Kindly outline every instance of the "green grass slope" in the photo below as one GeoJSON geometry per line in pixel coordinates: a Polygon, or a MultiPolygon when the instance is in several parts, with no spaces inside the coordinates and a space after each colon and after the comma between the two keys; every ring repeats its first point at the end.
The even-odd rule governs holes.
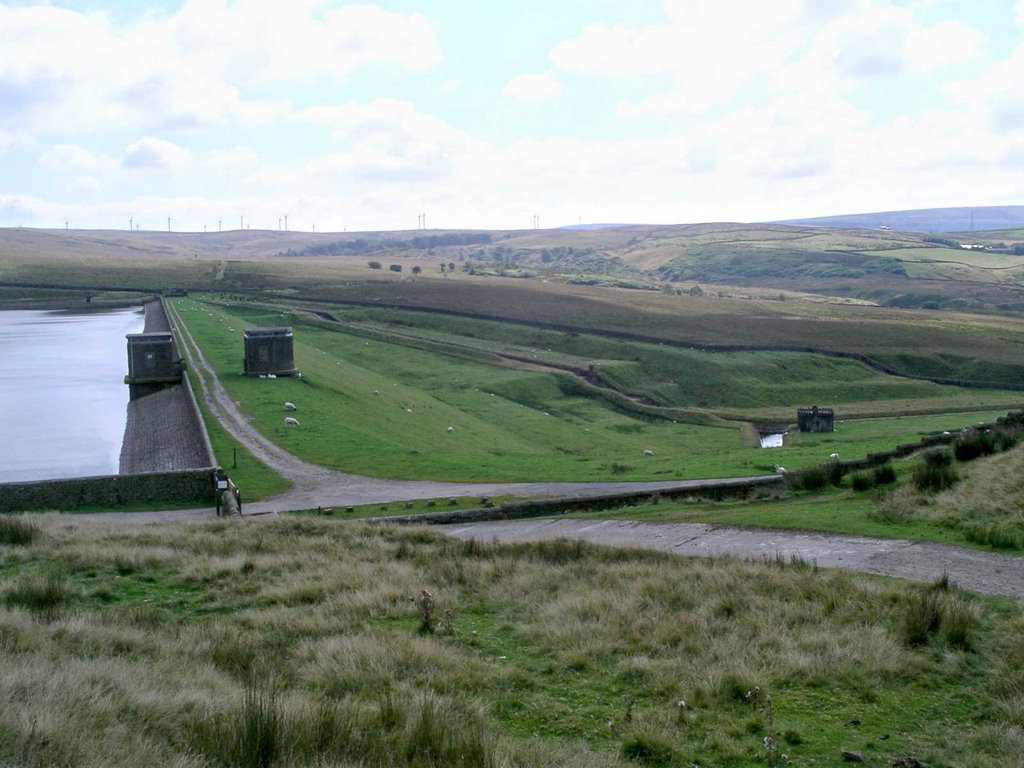
{"type": "MultiPolygon", "coordinates": [[[[918,385],[920,415],[897,418],[883,417],[846,422],[834,434],[795,435],[785,448],[769,451],[756,448],[740,423],[717,420],[710,409],[694,413],[683,408],[645,409],[611,401],[570,374],[530,364],[509,365],[498,354],[504,343],[483,337],[458,336],[464,343],[448,354],[441,334],[391,340],[342,325],[302,319],[275,308],[238,304],[221,305],[178,299],[175,305],[230,393],[252,417],[254,425],[274,441],[307,460],[359,474],[423,479],[520,481],[666,479],[751,475],[771,472],[775,462],[793,468],[818,462],[836,450],[851,457],[1004,413],[1007,394],[977,396],[976,391],[918,385]],[[247,325],[271,325],[289,323],[296,328],[295,354],[302,378],[261,379],[241,376],[242,329],[247,325]],[[283,402],[295,402],[301,428],[285,427],[283,402]],[[949,401],[932,391],[934,387],[950,394],[949,401]]],[[[705,353],[709,360],[699,391],[718,391],[712,406],[732,403],[730,389],[736,370],[716,370],[717,355],[705,353]]],[[[637,356],[637,350],[617,347],[612,350],[648,361],[649,366],[668,365],[670,375],[688,376],[686,368],[700,369],[702,360],[666,350],[667,364],[650,349],[637,356]]],[[[610,352],[600,341],[573,336],[573,345],[543,350],[544,359],[585,363],[585,352],[610,352]]],[[[744,418],[773,414],[770,391],[761,393],[744,418]]],[[[742,365],[752,388],[765,359],[754,353],[742,365]]],[[[815,380],[822,386],[835,383],[827,366],[815,380]]],[[[787,422],[795,418],[792,407],[779,412],[787,422]]],[[[791,403],[811,390],[797,388],[791,403]]],[[[797,369],[809,373],[813,367],[800,362],[797,369]]],[[[516,339],[521,345],[536,340],[528,336],[516,339]]],[[[885,404],[871,406],[884,412],[885,404]]]]}
{"type": "Polygon", "coordinates": [[[370,528],[304,518],[135,527],[46,516],[1,520],[7,555],[0,566],[0,764],[15,766],[289,766],[587,768],[638,766],[844,765],[841,750],[860,751],[869,765],[891,765],[898,756],[911,756],[928,765],[985,768],[1017,767],[1023,749],[1021,693],[1024,688],[1024,618],[1018,603],[977,598],[953,590],[818,570],[808,565],[675,558],[671,555],[603,549],[565,541],[507,546],[454,542],[421,530],[370,528]]]}

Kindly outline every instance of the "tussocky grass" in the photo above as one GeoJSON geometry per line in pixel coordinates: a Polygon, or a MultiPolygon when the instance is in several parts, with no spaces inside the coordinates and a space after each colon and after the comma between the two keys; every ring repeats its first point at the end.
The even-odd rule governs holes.
{"type": "Polygon", "coordinates": [[[118,524],[39,515],[40,539],[0,562],[0,763],[16,765],[102,765],[625,766],[652,754],[665,765],[765,765],[764,737],[775,739],[793,765],[839,765],[841,749],[855,749],[879,765],[906,754],[932,765],[1015,766],[1019,757],[1024,615],[1018,602],[974,597],[943,582],[930,586],[822,570],[806,563],[690,559],[562,541],[509,545],[453,541],[423,530],[368,527],[311,518],[216,520],[183,526],[118,524]],[[62,585],[59,611],[38,611],[18,600],[24,585],[50,572],[62,585]],[[431,593],[436,630],[421,634],[416,595],[431,593]]]}

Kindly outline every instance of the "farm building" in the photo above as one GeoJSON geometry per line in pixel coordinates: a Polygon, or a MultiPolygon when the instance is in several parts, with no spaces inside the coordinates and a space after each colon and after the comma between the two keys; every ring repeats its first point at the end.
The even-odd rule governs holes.
{"type": "Polygon", "coordinates": [[[820,408],[816,405],[809,408],[799,408],[797,414],[798,428],[800,432],[830,432],[834,431],[834,413],[833,409],[827,408],[820,408]]]}
{"type": "Polygon", "coordinates": [[[291,326],[249,328],[244,331],[244,348],[243,369],[244,375],[263,375],[290,376],[298,373],[294,363],[293,334],[291,326]]]}
{"type": "Polygon", "coordinates": [[[127,334],[128,373],[124,382],[130,386],[130,398],[133,400],[159,390],[167,386],[180,383],[182,378],[183,364],[177,349],[172,333],[168,332],[127,334]]]}

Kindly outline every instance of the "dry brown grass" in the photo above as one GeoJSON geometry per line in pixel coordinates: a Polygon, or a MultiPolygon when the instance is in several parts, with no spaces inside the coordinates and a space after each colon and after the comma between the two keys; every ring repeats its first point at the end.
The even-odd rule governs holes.
{"type": "Polygon", "coordinates": [[[451,541],[420,530],[359,527],[311,519],[214,521],[185,525],[128,525],[50,516],[38,518],[42,536],[30,546],[0,550],[0,594],[9,594],[21,580],[58,573],[70,596],[59,614],[45,615],[14,604],[0,610],[0,764],[18,766],[68,765],[617,766],[666,744],[671,765],[712,764],[757,765],[766,721],[745,697],[754,686],[772,692],[778,726],[799,734],[787,748],[805,761],[830,755],[836,719],[867,713],[903,724],[886,747],[966,766],[1008,765],[1020,724],[1021,673],[1010,671],[1022,655],[1020,610],[943,592],[942,601],[963,606],[978,623],[968,651],[938,632],[915,645],[904,640],[904,615],[921,589],[797,564],[686,560],[660,554],[606,550],[572,542],[503,546],[451,541]],[[436,630],[420,635],[414,597],[427,588],[436,599],[436,630]],[[949,710],[951,695],[965,706],[949,710]]]}

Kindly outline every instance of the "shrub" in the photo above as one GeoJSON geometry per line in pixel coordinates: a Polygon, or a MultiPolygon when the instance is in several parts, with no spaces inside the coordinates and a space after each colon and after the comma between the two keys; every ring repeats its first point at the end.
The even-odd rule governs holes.
{"type": "Polygon", "coordinates": [[[891,484],[895,482],[897,478],[896,472],[894,468],[891,464],[885,464],[875,468],[873,472],[874,484],[881,485],[891,484]]]}
{"type": "Polygon", "coordinates": [[[72,598],[72,593],[66,584],[63,577],[58,574],[52,573],[45,576],[31,576],[23,578],[4,595],[6,604],[25,608],[35,614],[50,620],[57,618],[72,598]]]}
{"type": "Polygon", "coordinates": [[[221,765],[236,768],[270,768],[282,751],[284,730],[276,686],[263,688],[253,677],[246,686],[240,711],[230,710],[219,718],[207,719],[199,722],[193,733],[194,745],[221,765]]]}
{"type": "Polygon", "coordinates": [[[967,651],[973,650],[975,634],[978,620],[970,605],[963,599],[958,596],[954,595],[945,600],[941,617],[941,629],[943,637],[950,646],[967,651]]]}
{"type": "Polygon", "coordinates": [[[971,429],[964,434],[954,443],[953,449],[956,460],[965,462],[993,454],[996,449],[996,439],[992,432],[987,430],[975,430],[971,429]]]}
{"type": "Polygon", "coordinates": [[[624,739],[622,745],[622,753],[627,759],[647,765],[656,766],[672,765],[675,758],[675,752],[670,742],[657,735],[648,733],[632,733],[624,739]]]}
{"type": "Polygon", "coordinates": [[[841,483],[845,473],[843,466],[837,461],[830,461],[826,466],[828,481],[833,487],[838,487],[841,483]]]}
{"type": "Polygon", "coordinates": [[[35,522],[24,516],[13,516],[5,514],[0,516],[0,545],[17,546],[26,546],[32,544],[41,532],[35,522]]]}
{"type": "Polygon", "coordinates": [[[1024,541],[1019,533],[998,523],[987,523],[976,521],[971,521],[962,525],[966,539],[974,543],[1004,549],[1019,549],[1024,547],[1024,541]]]}
{"type": "Polygon", "coordinates": [[[924,455],[923,460],[915,469],[913,475],[915,485],[919,491],[937,491],[946,489],[954,485],[958,478],[953,462],[953,454],[947,450],[930,451],[924,455]]]}
{"type": "Polygon", "coordinates": [[[1019,424],[1004,424],[996,431],[996,441],[1000,450],[1005,451],[1017,445],[1024,436],[1024,428],[1019,424]]]}
{"type": "Polygon", "coordinates": [[[798,490],[816,491],[824,489],[827,485],[829,481],[829,475],[825,468],[821,464],[816,466],[808,467],[800,471],[790,475],[793,487],[798,490]]]}
{"type": "Polygon", "coordinates": [[[926,644],[933,636],[940,634],[949,646],[968,651],[973,649],[978,620],[974,611],[964,598],[948,591],[948,583],[941,579],[932,589],[916,590],[909,595],[904,605],[903,622],[903,639],[911,648],[926,644]]]}
{"type": "Polygon", "coordinates": [[[376,270],[382,269],[382,265],[380,261],[372,260],[367,262],[367,266],[371,269],[378,269],[376,270]]]}
{"type": "Polygon", "coordinates": [[[904,607],[903,620],[903,639],[910,647],[916,647],[927,643],[931,636],[939,630],[941,623],[941,594],[934,591],[915,591],[910,595],[904,607]]]}
{"type": "Polygon", "coordinates": [[[874,486],[875,482],[873,475],[861,472],[857,472],[851,476],[851,487],[856,491],[865,491],[869,490],[874,486]]]}

